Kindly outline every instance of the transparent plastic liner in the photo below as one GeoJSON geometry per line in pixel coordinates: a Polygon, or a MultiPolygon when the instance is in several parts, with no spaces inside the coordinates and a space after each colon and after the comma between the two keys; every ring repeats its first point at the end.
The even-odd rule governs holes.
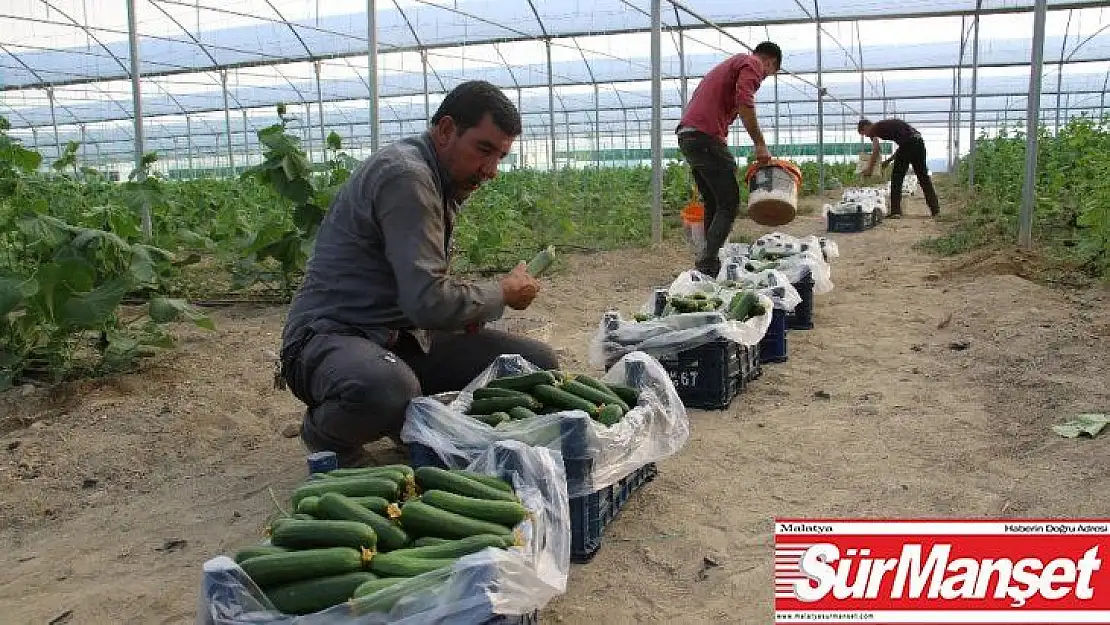
{"type": "Polygon", "coordinates": [[[499,477],[511,483],[531,516],[515,528],[525,539],[525,545],[504,550],[491,548],[460,558],[451,568],[430,572],[393,586],[391,590],[411,586],[413,591],[395,604],[389,613],[357,613],[357,603],[347,602],[313,614],[301,616],[283,615],[275,610],[258,587],[230,557],[221,556],[205,561],[197,608],[196,625],[414,625],[430,623],[474,625],[499,615],[526,615],[544,607],[553,598],[564,593],[570,568],[571,524],[563,460],[558,450],[531,446],[515,440],[494,441],[474,457],[473,462],[461,468],[499,477]]]}
{"type": "MultiPolygon", "coordinates": [[[[670,315],[639,322],[626,320],[617,315],[612,319],[603,318],[590,344],[589,359],[592,366],[602,369],[611,361],[637,351],[644,352],[657,359],[664,359],[723,338],[748,346],[758,345],[769,327],[775,303],[765,294],[757,293],[765,313],[743,321],[730,319],[723,313],[739,289],[722,288],[714,278],[691,269],[679,275],[667,290],[669,296],[688,296],[698,293],[722,298],[722,305],[717,312],[695,312],[670,315]]],[[[643,312],[651,312],[655,306],[653,300],[645,305],[643,312]]]]}
{"type": "MultiPolygon", "coordinates": [[[[766,269],[754,272],[745,270],[745,262],[730,262],[723,264],[717,279],[718,283],[732,281],[743,283],[757,292],[767,296],[773,302],[774,308],[791,312],[803,300],[796,288],[784,273],[776,269],[766,269]]],[[[721,289],[726,290],[727,286],[721,289]]]]}
{"type": "Polygon", "coordinates": [[[503,355],[448,403],[429,397],[418,397],[411,401],[400,437],[407,443],[420,443],[432,449],[449,468],[461,468],[494,441],[512,439],[531,445],[560,451],[563,462],[585,470],[566,474],[566,490],[570,498],[582,497],[613,484],[644,465],[670,457],[682,449],[689,437],[689,421],[686,410],[667,372],[658,361],[645,353],[634,352],[624,356],[600,379],[604,382],[624,384],[640,391],[640,400],[616,425],[606,426],[594,420],[584,411],[572,410],[507,422],[495,428],[464,414],[473,400],[473,390],[485,386],[491,379],[538,371],[537,367],[518,355],[503,355]]]}
{"type": "Polygon", "coordinates": [[[812,235],[801,238],[777,232],[760,237],[750,248],[748,257],[728,258],[722,262],[738,262],[743,264],[750,260],[762,262],[774,261],[777,269],[792,283],[797,284],[808,276],[814,280],[814,294],[823,294],[832,291],[834,286],[831,280],[831,267],[828,261],[839,257],[839,250],[836,242],[826,238],[812,235]]]}

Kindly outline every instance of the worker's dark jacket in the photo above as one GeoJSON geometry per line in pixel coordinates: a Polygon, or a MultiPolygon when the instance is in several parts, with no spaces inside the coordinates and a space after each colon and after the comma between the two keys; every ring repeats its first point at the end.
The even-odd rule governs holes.
{"type": "Polygon", "coordinates": [[[476,284],[453,280],[447,275],[452,233],[460,205],[452,196],[450,178],[438,160],[430,134],[426,133],[390,144],[363,162],[339,191],[321,225],[303,284],[291,304],[283,336],[282,360],[307,338],[306,328],[318,333],[335,332],[356,333],[386,347],[394,343],[402,330],[411,332],[427,352],[429,343],[426,330],[459,330],[471,323],[482,323],[499,318],[505,309],[499,282],[476,284]]]}

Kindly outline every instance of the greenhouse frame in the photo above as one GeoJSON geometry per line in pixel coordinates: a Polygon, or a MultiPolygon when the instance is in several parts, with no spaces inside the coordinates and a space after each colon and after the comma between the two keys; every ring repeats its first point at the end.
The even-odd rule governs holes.
{"type": "MultiPolygon", "coordinates": [[[[236,174],[261,159],[256,132],[279,121],[277,104],[286,104],[288,129],[299,136],[312,160],[324,160],[329,133],[341,135],[346,153],[362,158],[380,146],[423,129],[445,93],[464,80],[485,79],[503,88],[520,108],[526,127],[505,167],[617,166],[650,162],[654,168],[653,234],[660,237],[660,170],[676,144],[672,131],[700,77],[723,59],[771,39],[784,49],[783,72],[765,82],[757,95],[759,118],[775,154],[818,161],[854,159],[864,146],[854,127],[860,117],[898,116],[922,130],[933,156],[929,166],[943,170],[974,149],[976,137],[1007,125],[1059,127],[1073,117],[1103,115],[1110,76],[1110,1],[910,0],[892,6],[867,0],[797,0],[777,5],[719,0],[599,0],[595,2],[522,0],[330,0],[246,0],[229,4],[205,0],[128,0],[126,4],[96,0],[11,0],[0,14],[6,32],[0,36],[0,114],[10,122],[10,135],[52,160],[77,141],[81,161],[125,177],[146,152],[158,152],[160,171],[176,178],[236,174]]],[[[728,137],[740,154],[751,144],[739,124],[728,137]]],[[[1032,189],[1028,187],[1024,212],[1031,217],[1032,189]]]]}

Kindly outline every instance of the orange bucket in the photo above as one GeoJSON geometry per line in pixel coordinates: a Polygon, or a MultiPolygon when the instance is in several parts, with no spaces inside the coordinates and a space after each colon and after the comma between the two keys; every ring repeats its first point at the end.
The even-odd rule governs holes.
{"type": "Polygon", "coordinates": [[[745,178],[749,190],[748,215],[753,221],[763,226],[776,227],[792,222],[797,214],[797,200],[802,181],[801,170],[794,164],[788,161],[773,159],[769,164],[761,165],[757,162],[752,163],[746,171],[745,178]]]}
{"type": "Polygon", "coordinates": [[[704,207],[702,203],[698,201],[695,188],[691,186],[691,199],[680,212],[686,239],[691,248],[699,258],[704,254],[707,245],[705,236],[704,207]]]}

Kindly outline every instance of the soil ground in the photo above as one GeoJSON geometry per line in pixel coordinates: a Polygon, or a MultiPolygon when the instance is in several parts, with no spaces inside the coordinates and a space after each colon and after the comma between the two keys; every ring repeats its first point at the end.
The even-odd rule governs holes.
{"type": "MultiPolygon", "coordinates": [[[[913,243],[943,230],[915,198],[903,218],[864,233],[833,235],[842,252],[833,269],[834,292],[816,298],[814,330],[789,333],[789,362],[773,365],[725,411],[690,411],[692,437],[682,453],[660,463],[660,476],[633,499],[606,533],[604,546],[592,563],[573,566],[567,592],[543,610],[542,623],[768,623],[772,607],[772,525],[774,517],[1108,517],[1110,505],[1101,488],[1110,473],[1110,436],[1075,441],[1056,436],[1050,427],[1079,413],[1110,411],[1110,309],[1105,288],[1064,292],[1023,279],[1019,267],[991,253],[941,260],[913,250],[913,243]]],[[[299,418],[300,405],[289,393],[273,389],[270,354],[278,345],[284,309],[242,307],[212,310],[217,331],[178,327],[181,346],[146,362],[140,372],[46,389],[21,388],[0,397],[0,623],[192,623],[202,562],[257,540],[272,506],[269,489],[282,496],[304,476],[304,454],[298,440],[282,437],[282,429],[299,418]]],[[[569,367],[586,368],[587,345],[604,310],[615,306],[629,312],[691,262],[678,243],[654,250],[629,250],[569,257],[530,311],[513,317],[557,345],[569,367]]],[[[801,235],[822,232],[822,219],[810,214],[782,230],[801,235]]]]}

